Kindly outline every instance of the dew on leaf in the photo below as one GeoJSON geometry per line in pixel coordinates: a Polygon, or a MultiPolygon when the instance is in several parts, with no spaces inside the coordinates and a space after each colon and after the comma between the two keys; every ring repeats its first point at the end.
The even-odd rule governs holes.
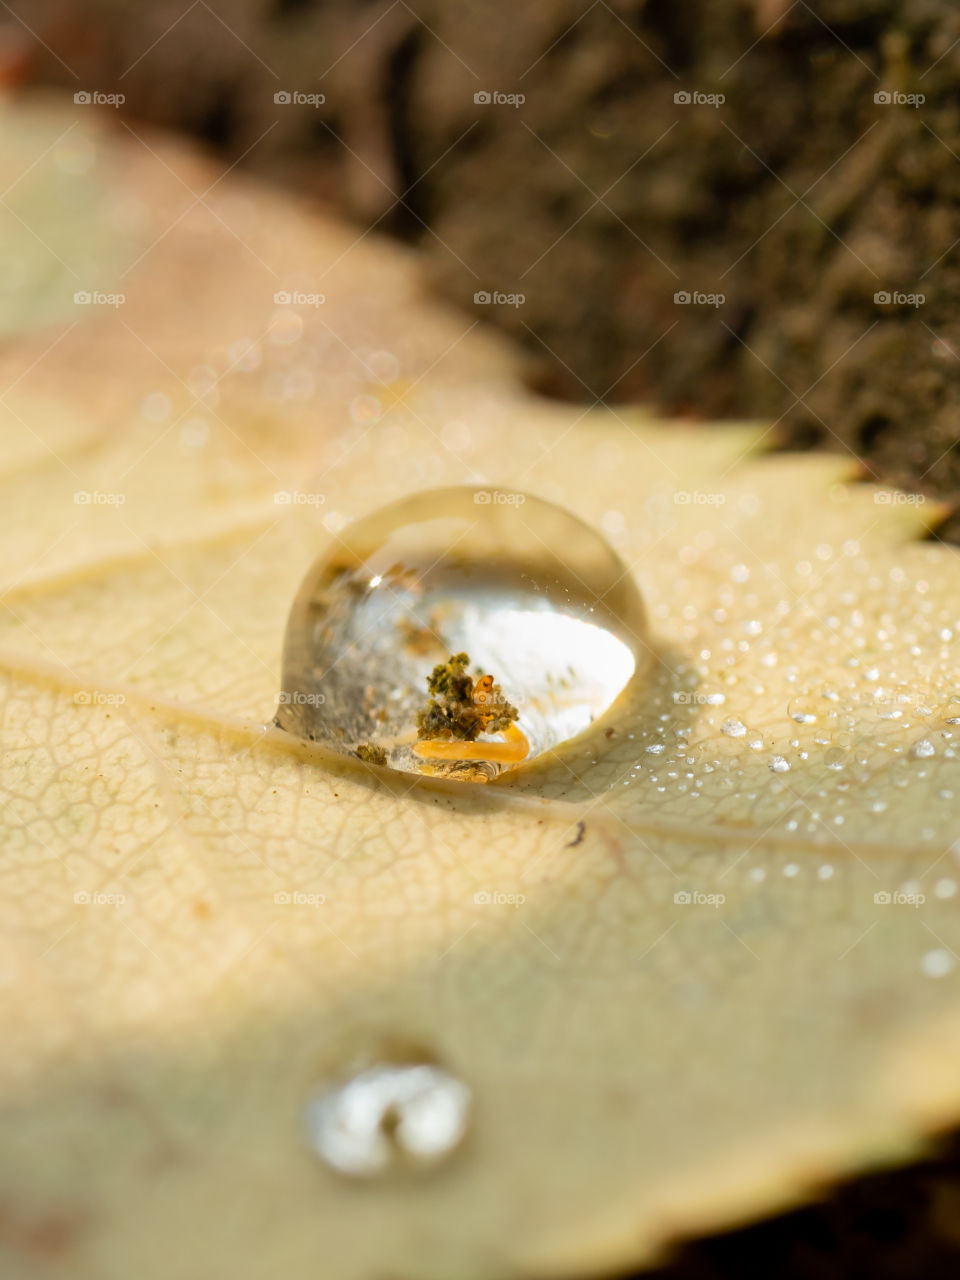
{"type": "Polygon", "coordinates": [[[812,698],[805,696],[801,696],[792,700],[788,707],[788,712],[793,720],[800,724],[811,724],[816,722],[817,718],[816,708],[812,698]]]}
{"type": "Polygon", "coordinates": [[[932,978],[938,978],[946,976],[953,970],[955,963],[954,957],[945,949],[939,948],[926,952],[922,959],[921,966],[925,975],[932,978]]]}
{"type": "Polygon", "coordinates": [[[377,1177],[402,1168],[425,1169],[442,1162],[459,1146],[468,1128],[472,1091],[453,1075],[430,1063],[410,1064],[378,1064],[364,1070],[344,1082],[314,1092],[306,1103],[303,1120],[309,1145],[322,1162],[339,1174],[359,1178],[377,1177]]]}
{"type": "Polygon", "coordinates": [[[741,721],[732,719],[725,722],[721,727],[722,734],[729,737],[744,737],[747,731],[746,727],[741,721]]]}
{"type": "MultiPolygon", "coordinates": [[[[529,760],[576,736],[608,709],[649,655],[644,607],[632,577],[604,537],[561,508],[525,494],[452,487],[414,495],[347,526],[307,573],[289,613],[276,724],[290,732],[355,756],[358,748],[382,750],[390,767],[408,772],[433,772],[416,752],[418,715],[427,702],[427,680],[436,666],[461,653],[468,654],[471,679],[492,674],[504,700],[519,712],[516,725],[529,744],[529,760]]],[[[468,768],[443,770],[468,782],[492,779],[506,766],[473,761],[468,768]]]]}

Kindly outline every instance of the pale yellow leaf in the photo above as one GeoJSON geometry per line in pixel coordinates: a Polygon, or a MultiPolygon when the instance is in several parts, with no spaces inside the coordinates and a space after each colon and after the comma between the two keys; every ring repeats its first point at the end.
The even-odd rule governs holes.
{"type": "Polygon", "coordinates": [[[842,459],[764,455],[762,427],[691,430],[635,411],[551,405],[523,392],[516,363],[472,321],[429,302],[412,256],[214,170],[179,145],[41,111],[6,119],[0,165],[9,182],[40,154],[31,181],[43,205],[64,129],[95,168],[98,206],[56,248],[66,264],[49,305],[65,322],[21,335],[0,354],[3,415],[0,461],[3,870],[0,941],[2,1273],[21,1280],[165,1280],[172,1276],[352,1280],[387,1275],[460,1280],[587,1274],[649,1260],[672,1238],[790,1204],[839,1174],[916,1152],[925,1134],[960,1114],[960,938],[955,877],[960,563],[954,550],[918,540],[939,513],[858,484],[842,459]],[[587,734],[484,788],[390,775],[272,729],[286,616],[301,577],[350,520],[418,489],[478,481],[551,499],[608,534],[648,604],[652,665],[587,734]],[[310,1090],[397,1044],[434,1056],[474,1091],[468,1140],[440,1171],[393,1181],[345,1185],[306,1148],[301,1111],[310,1090]],[[104,289],[125,294],[123,305],[71,305],[77,278],[119,209],[124,227],[104,289]],[[282,291],[325,296],[322,304],[274,304],[282,291]],[[519,906],[476,904],[483,889],[522,899],[519,906]],[[315,495],[313,503],[278,505],[278,491],[315,495]],[[295,889],[322,905],[277,903],[295,889]]]}

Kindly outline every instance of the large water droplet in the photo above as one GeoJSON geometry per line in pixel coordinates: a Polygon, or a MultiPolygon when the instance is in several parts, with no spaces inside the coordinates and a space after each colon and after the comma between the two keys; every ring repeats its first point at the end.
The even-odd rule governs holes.
{"type": "Polygon", "coordinates": [[[471,1100],[470,1088],[436,1065],[422,1064],[378,1064],[329,1089],[317,1091],[308,1101],[303,1115],[309,1144],[322,1161],[337,1172],[352,1177],[374,1177],[398,1168],[428,1168],[446,1159],[462,1141],[468,1125],[471,1100]]]}
{"type": "Polygon", "coordinates": [[[427,704],[427,678],[434,666],[463,651],[469,655],[469,674],[491,673],[518,714],[517,726],[530,743],[529,760],[580,732],[607,709],[648,656],[644,608],[632,575],[600,534],[558,506],[523,494],[452,488],[422,493],[393,504],[349,526],[309,571],[296,597],[288,622],[277,724],[294,734],[410,772],[441,772],[473,781],[487,781],[504,766],[486,760],[430,766],[411,749],[417,744],[417,715],[427,704]]]}

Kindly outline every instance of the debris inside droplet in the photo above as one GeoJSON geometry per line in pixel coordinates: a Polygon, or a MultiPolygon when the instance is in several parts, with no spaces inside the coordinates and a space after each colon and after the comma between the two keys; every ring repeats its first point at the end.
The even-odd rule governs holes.
{"type": "Polygon", "coordinates": [[[537,757],[584,730],[610,707],[636,671],[649,661],[645,615],[636,582],[604,538],[562,508],[527,495],[455,488],[414,495],[343,528],[330,552],[318,560],[304,580],[289,615],[276,724],[287,731],[342,752],[411,773],[434,772],[469,782],[491,781],[513,764],[537,757]],[[452,732],[445,740],[454,750],[430,761],[423,747],[443,734],[421,735],[417,718],[424,708],[426,682],[439,662],[468,653],[466,676],[480,693],[480,678],[493,672],[516,716],[493,733],[501,738],[490,758],[457,746],[472,740],[452,732]]]}
{"type": "MultiPolygon", "coordinates": [[[[519,713],[506,699],[492,674],[483,674],[474,679],[467,672],[468,654],[460,653],[435,666],[426,683],[430,700],[417,714],[417,743],[412,750],[424,762],[420,769],[426,773],[444,775],[465,764],[475,766],[475,781],[484,782],[489,778],[482,766],[495,763],[506,767],[520,763],[529,754],[529,742],[515,724],[519,713]],[[501,736],[502,742],[479,741],[479,734],[501,736]]],[[[464,781],[467,773],[461,769],[459,776],[464,781]]]]}
{"type": "Polygon", "coordinates": [[[468,1127],[472,1091],[464,1083],[436,1065],[422,1064],[379,1064],[360,1072],[350,1080],[314,1094],[305,1105],[304,1121],[311,1148],[324,1163],[337,1172],[350,1177],[370,1178],[401,1168],[426,1169],[443,1161],[460,1145],[468,1127]]]}

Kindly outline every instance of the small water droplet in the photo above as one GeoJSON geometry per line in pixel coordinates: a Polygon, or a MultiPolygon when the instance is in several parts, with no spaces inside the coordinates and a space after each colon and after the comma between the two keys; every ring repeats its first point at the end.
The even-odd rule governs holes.
{"type": "Polygon", "coordinates": [[[747,730],[745,725],[739,720],[732,719],[725,722],[721,727],[721,733],[726,736],[736,738],[745,736],[747,730]]]}
{"type": "Polygon", "coordinates": [[[932,978],[939,978],[948,975],[953,969],[955,964],[954,957],[945,949],[940,948],[929,951],[922,958],[922,969],[925,975],[932,978]]]}
{"type": "Polygon", "coordinates": [[[274,317],[270,327],[269,338],[270,342],[277,345],[286,345],[294,343],[300,339],[303,329],[303,317],[295,311],[286,309],[281,309],[274,313],[274,317]]]}
{"type": "MultiPolygon", "coordinates": [[[[291,609],[285,641],[283,679],[276,720],[280,728],[348,754],[367,749],[372,760],[383,752],[390,767],[412,773],[439,771],[412,751],[417,742],[417,715],[427,704],[427,678],[434,667],[460,652],[469,654],[469,675],[493,674],[505,700],[520,712],[516,724],[530,743],[529,760],[581,732],[608,709],[649,654],[643,604],[632,576],[603,537],[564,509],[529,495],[463,488],[436,490],[408,497],[346,527],[307,573],[291,609]]],[[[486,781],[502,771],[500,762],[455,760],[439,770],[467,781],[486,781]]],[[[482,736],[464,745],[498,745],[482,736]]]]}
{"type": "Polygon", "coordinates": [[[362,394],[352,400],[349,407],[349,413],[353,422],[363,426],[378,422],[383,412],[382,402],[376,397],[370,394],[362,394]]]}
{"type": "Polygon", "coordinates": [[[141,402],[140,413],[151,422],[162,422],[171,416],[173,404],[167,395],[159,391],[152,391],[145,395],[141,402]]]}
{"type": "Polygon", "coordinates": [[[774,755],[769,762],[770,770],[777,773],[783,773],[790,770],[790,763],[781,755],[774,755]]]}
{"type": "Polygon", "coordinates": [[[806,695],[792,699],[788,707],[788,712],[794,721],[801,724],[814,724],[817,720],[816,708],[812,699],[806,695]]]}
{"type": "Polygon", "coordinates": [[[920,759],[932,757],[936,754],[936,749],[933,743],[928,739],[923,739],[912,745],[911,754],[914,758],[920,759]]]}
{"type": "Polygon", "coordinates": [[[331,1088],[317,1091],[306,1102],[304,1122],[310,1147],[325,1164],[342,1175],[364,1178],[379,1176],[399,1167],[428,1168],[446,1159],[462,1141],[468,1125],[472,1091],[457,1078],[433,1064],[378,1064],[331,1088]]]}

